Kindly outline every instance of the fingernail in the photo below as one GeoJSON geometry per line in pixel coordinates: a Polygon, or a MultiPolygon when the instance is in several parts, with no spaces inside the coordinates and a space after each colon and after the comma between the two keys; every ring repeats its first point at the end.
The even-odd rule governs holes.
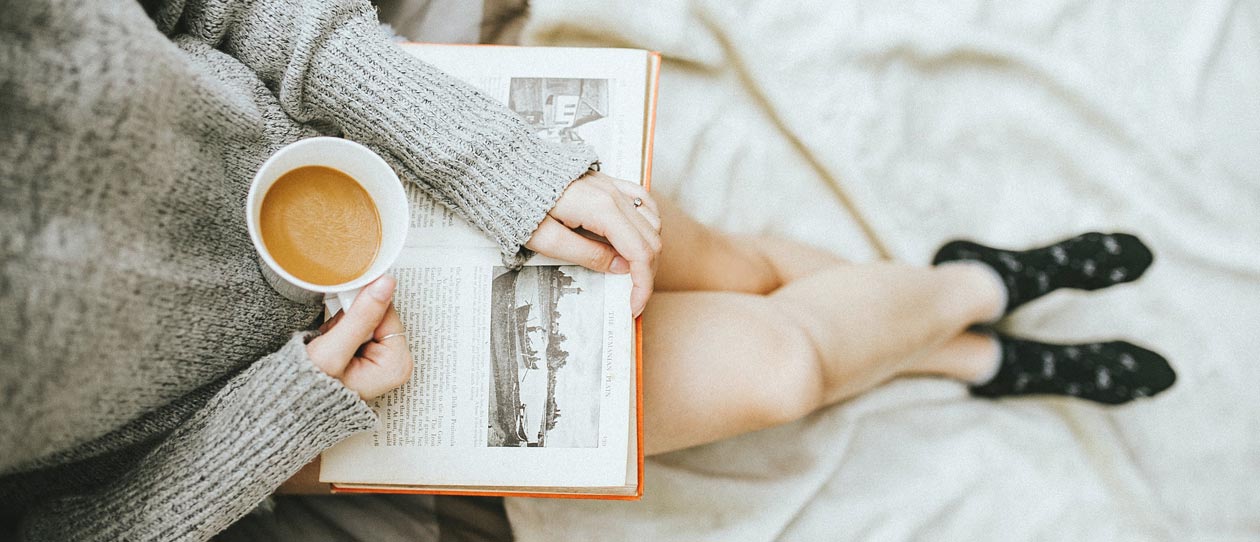
{"type": "Polygon", "coordinates": [[[396,285],[396,281],[391,275],[384,275],[376,280],[367,287],[363,292],[377,300],[386,302],[391,299],[396,285]]]}
{"type": "Polygon", "coordinates": [[[630,271],[629,262],[620,256],[615,256],[610,265],[610,272],[617,274],[624,274],[630,271]]]}

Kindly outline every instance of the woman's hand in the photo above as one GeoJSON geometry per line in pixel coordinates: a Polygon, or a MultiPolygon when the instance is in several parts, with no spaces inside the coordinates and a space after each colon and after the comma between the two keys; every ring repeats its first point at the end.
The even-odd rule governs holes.
{"type": "Polygon", "coordinates": [[[657,260],[661,250],[661,223],[658,208],[646,190],[637,184],[592,171],[570,184],[546,218],[541,222],[526,246],[537,253],[574,263],[598,272],[630,273],[634,284],[631,297],[631,304],[635,317],[642,312],[652,292],[657,260]],[[603,238],[598,240],[582,235],[578,230],[583,230],[603,238]],[[642,202],[638,207],[634,203],[636,198],[642,202]]]}
{"type": "Polygon", "coordinates": [[[348,312],[341,312],[320,327],[321,334],[306,345],[308,356],[320,370],[339,380],[348,388],[359,393],[364,400],[369,400],[392,390],[408,380],[414,367],[405,335],[398,335],[381,340],[385,336],[405,331],[401,321],[391,302],[396,282],[393,277],[387,275],[375,280],[362,290],[348,312]]]}

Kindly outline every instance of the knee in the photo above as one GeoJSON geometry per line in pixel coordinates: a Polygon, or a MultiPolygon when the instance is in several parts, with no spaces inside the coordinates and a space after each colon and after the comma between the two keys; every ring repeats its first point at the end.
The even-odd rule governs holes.
{"type": "Polygon", "coordinates": [[[784,424],[800,419],[823,406],[826,385],[824,371],[813,340],[804,328],[787,319],[763,327],[765,338],[773,347],[769,351],[773,357],[764,361],[764,376],[753,380],[757,383],[751,390],[747,390],[746,404],[749,415],[766,427],[784,424]]]}

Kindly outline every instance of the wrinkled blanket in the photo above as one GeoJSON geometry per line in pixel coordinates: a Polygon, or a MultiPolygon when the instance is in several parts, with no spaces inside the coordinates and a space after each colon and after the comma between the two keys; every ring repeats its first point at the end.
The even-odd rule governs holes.
{"type": "Polygon", "coordinates": [[[1038,2],[840,0],[636,1],[534,0],[525,44],[633,47],[660,50],[666,59],[661,86],[654,186],[707,223],[729,231],[774,233],[804,240],[858,261],[878,257],[881,245],[891,257],[923,265],[942,241],[960,236],[1005,246],[1028,247],[1087,229],[1137,231],[1157,252],[1157,263],[1140,282],[1091,294],[1057,293],[1023,309],[1003,326],[1009,332],[1045,340],[1127,339],[1166,353],[1181,375],[1176,387],[1157,398],[1114,409],[1061,399],[976,400],[959,384],[933,379],[904,379],[794,424],[648,460],[645,498],[637,503],[510,499],[508,511],[520,540],[1182,540],[1189,536],[1244,540],[1260,538],[1260,136],[1260,3],[1253,1],[1147,2],[1050,0],[1038,2]]]}

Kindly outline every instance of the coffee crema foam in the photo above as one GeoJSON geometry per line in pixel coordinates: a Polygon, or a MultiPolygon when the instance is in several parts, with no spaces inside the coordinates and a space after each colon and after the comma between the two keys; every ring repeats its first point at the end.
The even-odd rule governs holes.
{"type": "Polygon", "coordinates": [[[339,170],[322,166],[304,166],[285,173],[267,190],[261,205],[259,227],[264,246],[278,265],[297,278],[321,286],[331,286],[349,282],[365,273],[373,263],[380,248],[382,233],[379,211],[366,190],[353,178],[339,170]]]}

